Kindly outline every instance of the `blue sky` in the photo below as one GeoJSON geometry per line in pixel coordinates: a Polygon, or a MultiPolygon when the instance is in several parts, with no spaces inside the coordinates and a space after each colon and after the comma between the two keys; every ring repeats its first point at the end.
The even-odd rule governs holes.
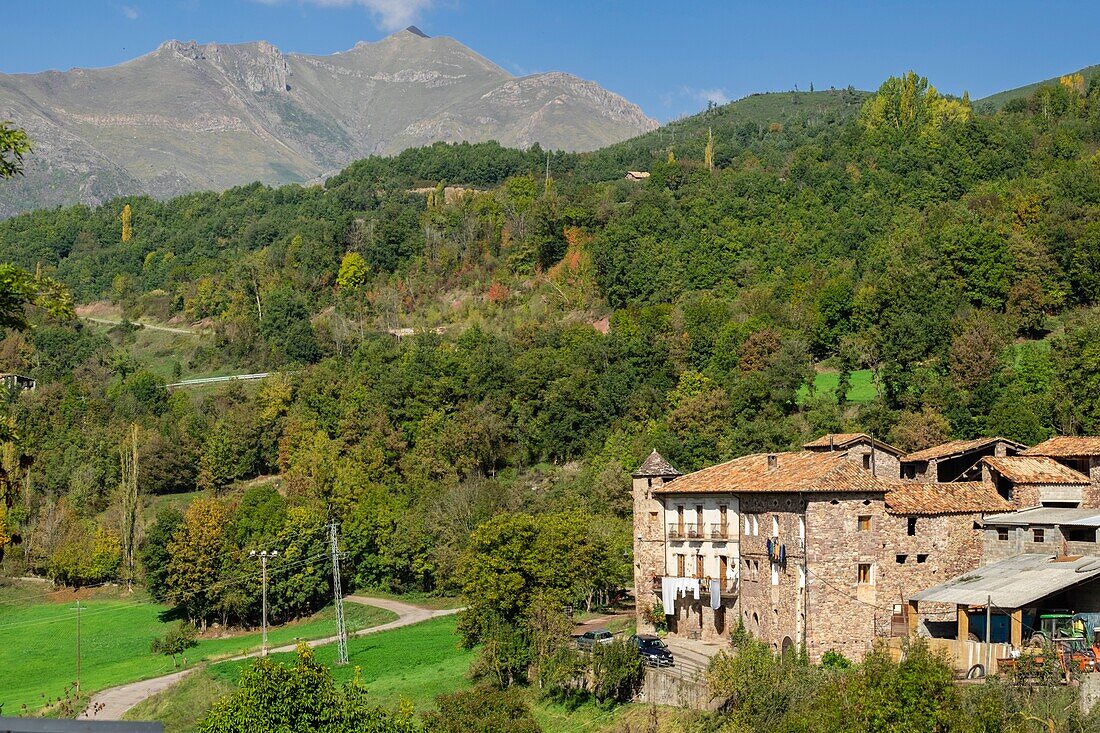
{"type": "Polygon", "coordinates": [[[944,2],[725,2],[623,0],[147,0],[0,0],[0,15],[4,20],[0,72],[8,73],[111,65],[148,52],[168,38],[226,43],[265,39],[286,51],[326,54],[349,48],[357,41],[378,39],[412,22],[429,34],[454,37],[517,75],[558,69],[593,80],[641,105],[646,113],[663,121],[703,109],[709,97],[719,102],[759,91],[837,87],[875,88],[886,76],[914,68],[943,91],[960,94],[966,89],[975,98],[1099,62],[1100,3],[944,2]]]}

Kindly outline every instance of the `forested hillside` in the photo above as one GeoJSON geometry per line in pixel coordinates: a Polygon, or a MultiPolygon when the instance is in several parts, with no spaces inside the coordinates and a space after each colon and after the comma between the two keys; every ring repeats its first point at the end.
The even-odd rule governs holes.
{"type": "MultiPolygon", "coordinates": [[[[277,538],[303,559],[323,551],[326,517],[342,521],[354,585],[426,590],[455,589],[470,532],[498,513],[517,510],[555,515],[554,541],[585,550],[592,563],[566,580],[575,598],[589,598],[629,577],[628,472],[655,446],[681,471],[745,453],[790,447],[825,431],[868,430],[910,450],[944,439],[994,433],[1031,443],[1055,432],[1100,434],[1100,83],[1066,79],[995,115],[974,114],[967,100],[941,97],[916,75],[888,80],[874,97],[841,90],[795,97],[782,113],[718,108],[649,136],[592,154],[550,154],[482,145],[440,145],[358,162],[320,186],[251,186],[172,199],[125,198],[104,205],[35,212],[0,222],[0,257],[66,282],[80,303],[109,298],[133,318],[197,322],[213,330],[186,368],[275,370],[280,375],[255,385],[199,392],[165,391],[161,380],[128,349],[129,327],[104,334],[75,322],[46,321],[0,342],[0,369],[39,377],[37,391],[8,396],[7,409],[19,438],[3,452],[12,498],[6,521],[23,542],[4,562],[85,583],[127,573],[121,541],[120,446],[133,453],[130,424],[136,424],[140,491],[157,496],[204,490],[185,517],[170,509],[142,529],[150,587],[198,620],[256,618],[255,589],[232,584],[241,552],[277,538]],[[878,397],[860,405],[846,399],[851,372],[871,369],[878,397]],[[796,397],[817,369],[838,373],[837,392],[796,397]],[[238,482],[280,473],[279,490],[238,482]],[[651,171],[646,182],[622,180],[627,168],[651,171]],[[94,562],[79,559],[91,538],[101,550],[94,562]],[[388,330],[418,328],[418,335],[398,339],[388,330]],[[133,216],[124,237],[120,216],[127,205],[133,216]]],[[[296,599],[276,615],[303,614],[325,591],[325,570],[316,565],[282,596],[296,599]]]]}

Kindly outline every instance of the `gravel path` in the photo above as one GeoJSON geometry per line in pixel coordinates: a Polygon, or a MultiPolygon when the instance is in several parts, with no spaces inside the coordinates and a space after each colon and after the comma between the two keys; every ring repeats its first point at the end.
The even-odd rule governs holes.
{"type": "MultiPolygon", "coordinates": [[[[93,695],[80,717],[101,720],[121,720],[124,713],[148,698],[167,689],[189,675],[195,667],[170,674],[107,689],[93,695]]],[[[457,613],[460,609],[433,610],[389,599],[353,595],[345,597],[347,601],[370,605],[392,611],[398,615],[398,619],[384,624],[353,632],[348,636],[361,636],[399,628],[431,619],[457,613]]],[[[307,641],[310,648],[337,642],[336,635],[329,637],[307,641]]],[[[262,653],[258,650],[253,652],[219,661],[233,661],[258,657],[262,653]]],[[[268,653],[293,652],[296,647],[295,643],[270,649],[268,653]]]]}

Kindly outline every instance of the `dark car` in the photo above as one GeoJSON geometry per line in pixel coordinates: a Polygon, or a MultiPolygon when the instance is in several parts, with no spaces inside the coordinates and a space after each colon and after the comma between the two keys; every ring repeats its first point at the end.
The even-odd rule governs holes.
{"type": "Polygon", "coordinates": [[[630,642],[635,646],[647,665],[654,667],[669,667],[674,665],[674,656],[662,639],[652,635],[633,635],[630,642]]]}
{"type": "Polygon", "coordinates": [[[597,630],[588,631],[582,634],[577,640],[577,644],[579,648],[590,651],[594,648],[596,644],[608,644],[612,643],[614,637],[611,631],[607,629],[595,629],[597,630]]]}

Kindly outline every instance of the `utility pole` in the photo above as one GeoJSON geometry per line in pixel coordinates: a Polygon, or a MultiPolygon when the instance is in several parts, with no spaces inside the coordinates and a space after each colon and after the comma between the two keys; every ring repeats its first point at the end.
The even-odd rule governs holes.
{"type": "Polygon", "coordinates": [[[330,525],[330,538],[333,573],[333,586],[337,628],[338,659],[337,664],[342,665],[348,664],[347,641],[341,584],[340,553],[338,548],[337,527],[336,520],[331,520],[330,525]]]}
{"type": "Polygon", "coordinates": [[[251,557],[259,556],[261,561],[262,573],[262,647],[261,656],[266,656],[268,644],[267,629],[267,562],[269,558],[273,558],[278,555],[278,551],[273,551],[269,552],[265,550],[258,553],[254,550],[249,553],[251,557]]]}
{"type": "Polygon", "coordinates": [[[76,603],[76,692],[80,693],[81,653],[80,613],[81,607],[79,598],[76,603]]]}

